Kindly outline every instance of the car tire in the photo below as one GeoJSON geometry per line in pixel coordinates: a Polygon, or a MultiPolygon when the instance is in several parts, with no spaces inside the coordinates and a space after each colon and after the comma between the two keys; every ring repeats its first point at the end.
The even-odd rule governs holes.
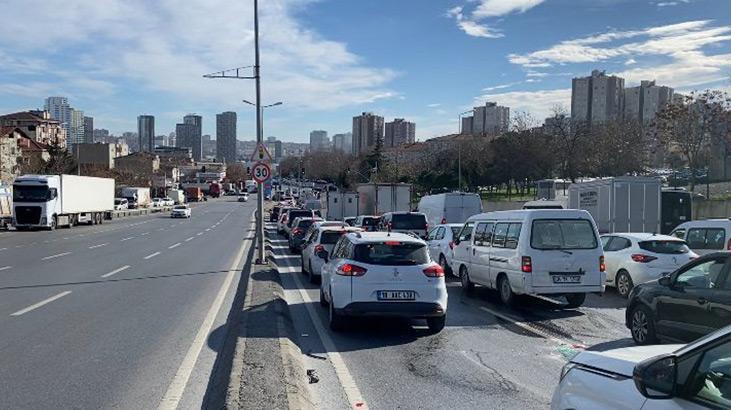
{"type": "Polygon", "coordinates": [[[443,316],[427,318],[427,325],[429,329],[430,333],[434,334],[438,333],[444,329],[446,322],[446,315],[443,316]]]}
{"type": "Polygon", "coordinates": [[[630,329],[633,339],[637,345],[642,345],[653,344],[657,342],[657,337],[655,329],[655,325],[649,309],[643,305],[636,305],[633,309],[630,315],[630,329]]]}
{"type": "Polygon", "coordinates": [[[573,293],[575,294],[571,294],[565,295],[567,302],[567,308],[577,308],[584,304],[586,298],[586,294],[584,293],[573,293]]]}
{"type": "Polygon", "coordinates": [[[453,274],[452,270],[447,263],[446,260],[445,256],[442,254],[440,254],[439,259],[439,264],[443,269],[446,275],[447,274],[453,274]]]}
{"type": "Polygon", "coordinates": [[[515,302],[516,296],[512,290],[507,276],[503,274],[499,277],[498,282],[498,292],[502,303],[507,306],[514,306],[515,302]]]}
{"type": "Polygon", "coordinates": [[[303,256],[300,258],[301,262],[301,272],[303,273],[307,273],[307,269],[306,271],[304,261],[304,256],[303,256]]]}
{"type": "Polygon", "coordinates": [[[334,303],[329,303],[329,326],[331,330],[336,331],[342,331],[345,326],[344,316],[336,312],[334,307],[334,303]]]}
{"type": "Polygon", "coordinates": [[[630,275],[625,269],[619,271],[615,280],[615,284],[618,294],[624,298],[628,298],[631,291],[634,286],[632,279],[630,275]]]}
{"type": "Polygon", "coordinates": [[[49,230],[53,231],[57,228],[58,224],[58,220],[57,216],[54,215],[52,218],[51,223],[51,227],[50,225],[49,230]]]}
{"type": "Polygon", "coordinates": [[[474,289],[474,284],[470,280],[467,268],[464,266],[460,266],[460,279],[463,290],[465,294],[469,295],[473,293],[474,289]]]}
{"type": "Polygon", "coordinates": [[[319,291],[320,295],[320,305],[323,307],[327,307],[328,305],[328,303],[325,297],[324,293],[321,286],[319,291]]]}
{"type": "Polygon", "coordinates": [[[317,283],[317,278],[313,273],[312,268],[311,261],[309,262],[308,271],[308,279],[310,283],[315,284],[317,283]]]}

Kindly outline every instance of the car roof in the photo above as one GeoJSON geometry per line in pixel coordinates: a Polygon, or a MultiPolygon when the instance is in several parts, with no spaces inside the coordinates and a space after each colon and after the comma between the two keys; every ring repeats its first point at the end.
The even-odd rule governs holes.
{"type": "Polygon", "coordinates": [[[677,241],[682,242],[683,240],[674,236],[658,234],[648,233],[619,233],[615,232],[615,233],[601,235],[602,237],[609,236],[620,236],[638,241],[654,240],[673,241],[677,241]]]}
{"type": "Polygon", "coordinates": [[[409,234],[394,232],[358,232],[357,234],[351,233],[347,235],[355,244],[380,242],[391,241],[395,241],[412,243],[425,244],[423,240],[415,237],[409,234]]]}
{"type": "Polygon", "coordinates": [[[459,223],[448,223],[446,224],[439,224],[435,226],[437,227],[461,227],[465,224],[459,223]]]}
{"type": "Polygon", "coordinates": [[[727,218],[722,219],[716,219],[698,220],[685,222],[677,226],[675,229],[681,228],[685,229],[697,227],[722,227],[726,229],[731,229],[731,220],[727,218]]]}
{"type": "Polygon", "coordinates": [[[320,227],[317,229],[321,232],[325,232],[329,231],[340,232],[344,231],[351,232],[363,232],[362,228],[347,226],[323,226],[325,227],[320,227]]]}
{"type": "Polygon", "coordinates": [[[524,220],[528,218],[533,219],[545,219],[580,218],[591,219],[591,215],[586,210],[570,209],[527,209],[525,210],[496,211],[478,214],[470,217],[467,221],[498,220],[524,220]]]}
{"type": "Polygon", "coordinates": [[[414,211],[396,211],[392,212],[388,212],[383,214],[386,215],[394,215],[411,214],[415,214],[426,215],[422,212],[414,211]]]}

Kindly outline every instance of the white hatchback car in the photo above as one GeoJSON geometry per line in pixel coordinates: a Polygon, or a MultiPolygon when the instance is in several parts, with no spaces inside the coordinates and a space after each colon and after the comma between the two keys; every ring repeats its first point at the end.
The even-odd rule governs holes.
{"type": "Polygon", "coordinates": [[[647,233],[615,233],[600,236],[605,256],[605,263],[607,275],[606,284],[615,287],[620,296],[627,297],[635,284],[642,283],[657,279],[676,270],[698,256],[689,249],[685,241],[674,236],[658,235],[647,233]]]}
{"type": "Polygon", "coordinates": [[[171,217],[174,218],[190,218],[191,216],[191,208],[187,205],[177,205],[175,206],[174,206],[171,212],[171,217]]]}
{"type": "Polygon", "coordinates": [[[425,241],[407,234],[380,232],[354,232],[342,236],[331,253],[322,250],[318,255],[327,261],[321,270],[320,305],[329,306],[329,325],[332,330],[341,330],[347,322],[347,316],[393,316],[413,318],[425,318],[431,332],[440,332],[445,326],[448,298],[443,269],[430,258],[425,241]]]}
{"type": "Polygon", "coordinates": [[[429,248],[429,252],[432,260],[438,261],[439,265],[444,269],[446,273],[452,274],[456,276],[452,268],[452,261],[454,242],[454,238],[456,238],[464,224],[441,224],[433,228],[429,233],[426,240],[429,248]]]}
{"type": "Polygon", "coordinates": [[[673,409],[731,409],[731,325],[686,345],[656,345],[621,348],[601,352],[584,350],[562,368],[559,384],[554,393],[551,405],[551,410],[584,409],[673,409]]]}
{"type": "MultiPolygon", "coordinates": [[[[319,256],[323,250],[332,255],[334,246],[341,236],[350,232],[357,232],[362,231],[360,228],[324,225],[317,228],[306,236],[303,249],[301,253],[301,268],[302,272],[307,274],[310,282],[314,283],[320,278],[322,266],[325,264],[325,260],[319,256]]],[[[318,221],[312,225],[317,225],[318,221]]]]}

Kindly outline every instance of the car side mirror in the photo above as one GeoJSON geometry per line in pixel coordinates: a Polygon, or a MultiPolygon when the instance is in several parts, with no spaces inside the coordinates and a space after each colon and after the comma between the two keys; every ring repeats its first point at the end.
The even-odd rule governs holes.
{"type": "Polygon", "coordinates": [[[322,250],[317,252],[317,256],[322,259],[326,262],[328,262],[329,258],[329,255],[327,250],[322,250]]]}
{"type": "Polygon", "coordinates": [[[667,399],[672,398],[675,394],[675,390],[677,374],[676,357],[672,355],[663,355],[648,359],[635,366],[633,373],[633,380],[638,391],[645,397],[649,399],[667,399]]]}
{"type": "Polygon", "coordinates": [[[456,247],[457,244],[458,246],[460,242],[461,242],[459,238],[455,238],[453,241],[453,242],[456,247]]]}
{"type": "Polygon", "coordinates": [[[671,275],[667,275],[660,278],[659,277],[658,283],[662,286],[669,287],[673,284],[672,283],[671,275]]]}

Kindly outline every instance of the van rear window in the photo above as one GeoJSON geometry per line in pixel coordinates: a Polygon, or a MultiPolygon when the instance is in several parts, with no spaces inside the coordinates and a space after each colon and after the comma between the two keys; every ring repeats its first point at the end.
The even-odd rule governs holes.
{"type": "Polygon", "coordinates": [[[576,249],[593,249],[598,247],[597,239],[592,225],[590,221],[585,219],[544,219],[533,221],[531,237],[531,247],[535,249],[551,250],[576,249]]]}
{"type": "Polygon", "coordinates": [[[392,229],[425,229],[426,224],[427,226],[426,216],[422,214],[394,214],[392,217],[392,229]]]}

